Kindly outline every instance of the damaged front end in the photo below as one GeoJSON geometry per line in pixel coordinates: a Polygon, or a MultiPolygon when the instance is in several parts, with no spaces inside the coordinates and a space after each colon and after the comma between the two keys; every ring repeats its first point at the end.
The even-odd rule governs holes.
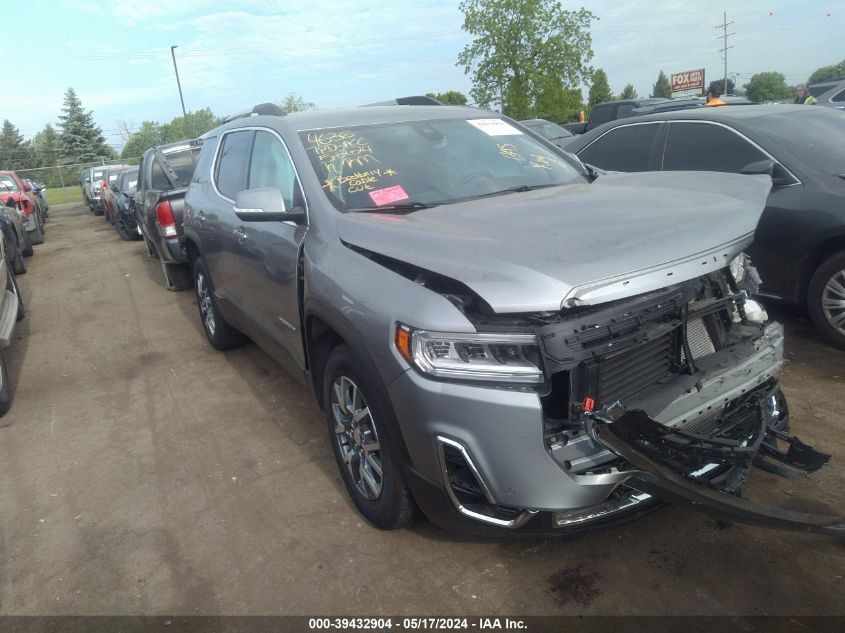
{"type": "Polygon", "coordinates": [[[622,513],[656,498],[723,516],[729,520],[804,531],[842,533],[845,527],[842,517],[812,515],[769,507],[742,498],[737,494],[753,466],[786,477],[817,470],[830,459],[788,434],[789,413],[775,377],[783,364],[783,329],[778,323],[766,323],[765,311],[745,295],[756,281],[753,267],[743,272],[745,290],[735,279],[741,276],[728,268],[654,292],[601,306],[570,309],[547,317],[537,331],[550,386],[543,398],[546,446],[550,454],[577,483],[587,486],[617,486],[601,506],[558,512],[554,519],[560,529],[622,513]]]}

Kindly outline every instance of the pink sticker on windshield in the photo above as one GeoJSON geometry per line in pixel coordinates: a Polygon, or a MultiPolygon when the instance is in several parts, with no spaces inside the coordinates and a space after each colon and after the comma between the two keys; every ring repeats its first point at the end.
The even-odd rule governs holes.
{"type": "Polygon", "coordinates": [[[394,186],[369,192],[369,195],[373,202],[377,206],[381,206],[408,199],[408,195],[400,185],[394,186]]]}

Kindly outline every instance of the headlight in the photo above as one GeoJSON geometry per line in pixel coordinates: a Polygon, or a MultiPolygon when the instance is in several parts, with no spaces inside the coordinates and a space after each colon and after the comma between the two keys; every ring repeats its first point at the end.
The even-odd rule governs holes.
{"type": "Polygon", "coordinates": [[[745,276],[747,263],[745,254],[742,253],[732,260],[729,265],[729,269],[736,283],[739,284],[745,276]]]}
{"type": "Polygon", "coordinates": [[[433,332],[414,329],[398,323],[394,342],[401,355],[423,373],[436,378],[519,384],[538,384],[544,381],[537,338],[532,334],[474,334],[433,332]]]}

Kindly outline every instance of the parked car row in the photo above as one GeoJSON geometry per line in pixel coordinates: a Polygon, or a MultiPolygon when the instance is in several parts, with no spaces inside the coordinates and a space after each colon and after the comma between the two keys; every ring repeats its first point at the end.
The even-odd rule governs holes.
{"type": "Polygon", "coordinates": [[[605,173],[586,165],[539,134],[501,115],[470,107],[412,104],[414,100],[395,100],[395,105],[289,114],[268,103],[232,118],[196,140],[149,149],[141,160],[132,197],[127,175],[110,188],[125,198],[150,254],[161,260],[168,289],[194,288],[199,319],[210,346],[223,351],[252,339],[311,391],[325,415],[326,432],[345,486],[358,511],[381,529],[405,527],[418,509],[439,525],[476,533],[566,533],[634,518],[668,500],[739,521],[814,532],[841,531],[843,518],[797,513],[748,501],[736,494],[754,466],[786,476],[820,469],[829,458],[788,435],[789,412],[776,378],[783,362],[783,330],[753,297],[760,281],[747,252],[779,171],[760,165],[751,174],[700,172],[605,173]]]}
{"type": "Polygon", "coordinates": [[[12,404],[13,390],[5,359],[5,350],[12,342],[16,323],[25,317],[24,305],[17,282],[17,275],[25,274],[27,270],[25,258],[34,255],[33,245],[44,243],[44,227],[48,214],[48,208],[44,194],[44,186],[30,179],[22,178],[14,171],[0,171],[0,417],[8,411],[12,404]]]}

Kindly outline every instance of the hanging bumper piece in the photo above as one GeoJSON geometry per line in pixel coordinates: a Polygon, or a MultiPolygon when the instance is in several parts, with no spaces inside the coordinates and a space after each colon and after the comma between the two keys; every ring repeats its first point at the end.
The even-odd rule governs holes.
{"type": "Polygon", "coordinates": [[[734,495],[752,466],[787,478],[819,470],[831,457],[817,451],[796,438],[774,428],[778,416],[772,415],[773,389],[761,389],[744,400],[716,433],[705,435],[690,433],[658,423],[642,410],[628,410],[618,402],[600,411],[584,414],[583,423],[592,438],[621,457],[633,467],[625,484],[666,501],[736,522],[806,532],[845,535],[845,517],[805,513],[766,505],[734,495]],[[712,473],[727,473],[716,485],[712,473]],[[787,446],[785,452],[779,448],[781,442],[787,446]]]}

